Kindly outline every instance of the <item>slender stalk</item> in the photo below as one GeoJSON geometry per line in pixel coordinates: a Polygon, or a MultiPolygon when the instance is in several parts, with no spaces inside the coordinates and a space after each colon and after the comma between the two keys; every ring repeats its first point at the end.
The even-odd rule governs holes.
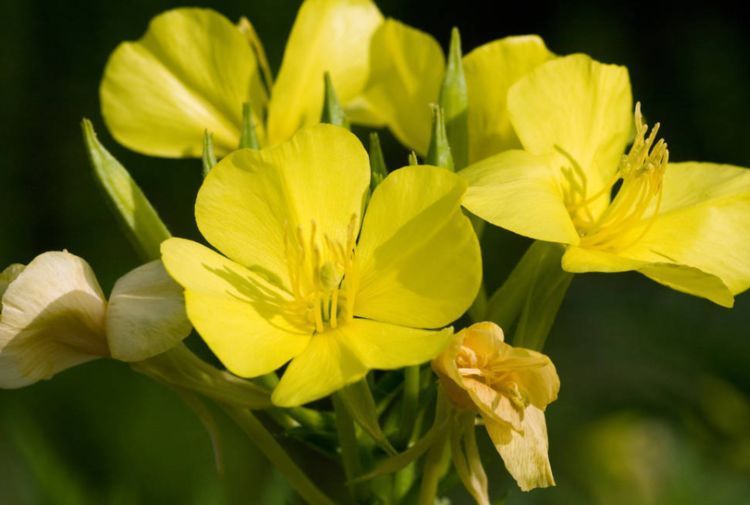
{"type": "Polygon", "coordinates": [[[344,470],[353,498],[357,500],[359,487],[354,481],[361,473],[361,469],[354,421],[347,410],[342,400],[337,393],[333,395],[333,402],[335,413],[336,425],[344,470]]]}
{"type": "Polygon", "coordinates": [[[416,416],[419,410],[420,376],[420,367],[418,365],[408,367],[404,369],[404,387],[402,401],[401,421],[397,438],[398,444],[403,446],[407,442],[412,430],[416,416]]]}
{"type": "Polygon", "coordinates": [[[445,467],[444,463],[449,450],[448,441],[448,433],[446,432],[440,436],[440,437],[430,449],[426,456],[423,470],[419,496],[418,505],[434,505],[440,480],[444,476],[445,467]]]}
{"type": "Polygon", "coordinates": [[[296,492],[310,505],[335,505],[335,503],[318,488],[295,463],[273,436],[251,412],[245,409],[224,404],[222,407],[229,417],[232,418],[258,448],[281,473],[296,492]]]}

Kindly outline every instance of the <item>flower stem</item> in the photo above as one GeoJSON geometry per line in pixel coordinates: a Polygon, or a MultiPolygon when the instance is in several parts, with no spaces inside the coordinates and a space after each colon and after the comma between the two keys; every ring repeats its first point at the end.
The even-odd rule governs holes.
{"type": "Polygon", "coordinates": [[[504,283],[490,298],[487,303],[485,318],[498,324],[507,332],[515,324],[513,342],[515,346],[538,350],[542,349],[574,274],[562,270],[561,261],[564,249],[558,244],[536,241],[529,248],[504,283]]]}
{"type": "Polygon", "coordinates": [[[249,410],[225,404],[221,406],[227,414],[245,433],[250,439],[286,479],[293,489],[310,505],[335,505],[335,503],[318,488],[294,462],[273,436],[249,410]]]}
{"type": "Polygon", "coordinates": [[[338,394],[333,394],[333,402],[335,413],[336,425],[344,470],[351,493],[356,502],[359,486],[353,482],[361,473],[361,468],[359,456],[359,452],[354,421],[347,410],[343,401],[338,394]]]}

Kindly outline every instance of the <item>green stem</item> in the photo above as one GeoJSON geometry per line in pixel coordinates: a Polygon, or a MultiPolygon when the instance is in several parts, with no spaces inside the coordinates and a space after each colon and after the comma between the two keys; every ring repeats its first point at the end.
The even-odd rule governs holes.
{"type": "Polygon", "coordinates": [[[221,405],[230,418],[232,418],[258,448],[279,471],[283,475],[294,490],[310,505],[335,505],[335,503],[320,490],[294,462],[273,436],[250,411],[229,405],[221,405]]]}
{"type": "Polygon", "coordinates": [[[420,366],[411,366],[404,369],[404,387],[403,391],[401,419],[397,439],[399,446],[403,446],[407,442],[410,437],[419,406],[420,380],[420,366]]]}
{"type": "Polygon", "coordinates": [[[504,283],[488,300],[485,318],[496,323],[507,331],[515,325],[513,344],[517,346],[537,350],[542,349],[574,274],[562,270],[561,261],[564,250],[562,246],[558,244],[536,241],[529,248],[504,283]]]}
{"type": "Polygon", "coordinates": [[[344,470],[351,493],[356,502],[358,495],[358,486],[354,481],[361,473],[361,468],[358,450],[358,446],[354,421],[347,410],[343,401],[337,393],[332,396],[335,413],[335,419],[344,470]]]}
{"type": "Polygon", "coordinates": [[[426,456],[422,474],[422,481],[419,496],[418,505],[434,505],[440,480],[444,476],[445,466],[444,462],[449,449],[448,444],[448,434],[447,432],[440,436],[440,437],[430,449],[426,456]]]}

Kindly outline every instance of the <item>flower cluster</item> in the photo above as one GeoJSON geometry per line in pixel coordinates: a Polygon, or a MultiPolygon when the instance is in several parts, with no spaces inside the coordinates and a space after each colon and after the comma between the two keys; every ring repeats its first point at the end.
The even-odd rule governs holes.
{"type": "Polygon", "coordinates": [[[484,45],[463,56],[456,30],[447,57],[432,36],[383,16],[370,0],[305,0],[296,17],[277,76],[273,76],[255,27],[244,17],[236,24],[210,9],[175,9],[154,17],[143,38],[117,46],[105,68],[100,88],[102,116],[113,137],[128,148],[153,156],[202,158],[205,178],[194,203],[196,224],[207,244],[172,237],[130,175],[98,142],[89,121],[84,121],[85,140],[96,175],[147,263],[120,278],[107,301],[88,263],[67,252],[45,252],[25,266],[12,265],[0,274],[0,388],[20,388],[92,359],[112,357],[184,393],[217,403],[252,437],[300,495],[311,503],[331,503],[250,412],[257,411],[280,429],[305,428],[314,446],[322,433],[337,444],[327,456],[341,461],[354,501],[377,494],[384,503],[400,503],[411,491],[431,505],[446,469],[439,463],[449,451],[455,472],[478,503],[489,503],[490,481],[483,469],[474,428],[481,424],[521,490],[554,485],[544,411],[557,397],[560,383],[553,363],[540,351],[574,273],[636,271],[668,287],[731,307],[735,296],[750,287],[750,173],[741,167],[693,162],[674,163],[657,124],[649,128],[632,96],[627,69],[578,54],[563,56],[552,53],[538,36],[510,36],[484,45]],[[536,241],[495,294],[487,297],[480,248],[483,221],[536,241]],[[367,151],[347,125],[387,129],[412,153],[409,165],[388,171],[375,134],[367,151]],[[214,368],[181,343],[193,328],[224,367],[214,368]],[[377,475],[393,482],[386,492],[372,482],[377,475]],[[422,464],[419,475],[403,471],[411,463],[422,464]],[[497,322],[513,335],[511,346],[497,322]]]}

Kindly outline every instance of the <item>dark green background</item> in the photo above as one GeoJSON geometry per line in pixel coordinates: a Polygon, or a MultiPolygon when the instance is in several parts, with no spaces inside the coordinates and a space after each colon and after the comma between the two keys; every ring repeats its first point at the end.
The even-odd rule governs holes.
{"type": "MultiPolygon", "coordinates": [[[[634,274],[580,276],[575,279],[547,347],[563,381],[560,399],[548,409],[552,461],[559,487],[527,494],[511,491],[510,503],[681,504],[750,503],[750,296],[740,296],[733,311],[671,291],[634,274]]],[[[135,0],[124,2],[82,2],[3,0],[0,42],[0,265],[28,261],[42,251],[65,248],[89,260],[107,292],[116,278],[139,263],[95,186],[80,139],[79,123],[83,115],[92,119],[103,141],[131,171],[175,235],[196,237],[191,206],[201,179],[198,162],[150,159],[116,146],[102,125],[98,100],[98,81],[108,55],[120,41],[139,38],[151,17],[178,3],[135,0]]],[[[240,437],[228,428],[225,478],[216,477],[209,440],[192,413],[170,392],[114,362],[98,362],[63,373],[53,380],[19,391],[0,391],[0,503],[108,503],[234,503],[249,495],[245,503],[283,503],[288,491],[283,483],[240,437]]],[[[380,2],[383,12],[433,34],[445,43],[452,25],[461,27],[465,50],[508,34],[539,33],[557,53],[586,52],[603,61],[628,65],[636,95],[650,119],[660,121],[674,160],[703,160],[750,166],[750,33],[742,15],[715,7],[602,5],[525,2],[523,14],[494,13],[488,4],[440,1],[380,2]]],[[[248,15],[264,42],[273,66],[277,68],[298,1],[246,0],[210,4],[233,20],[248,15]]],[[[525,241],[494,230],[486,236],[485,270],[491,287],[498,284],[524,246],[525,241]]],[[[506,480],[498,457],[487,452],[488,471],[499,483],[506,480]]],[[[392,166],[406,157],[389,141],[392,166]]]]}

